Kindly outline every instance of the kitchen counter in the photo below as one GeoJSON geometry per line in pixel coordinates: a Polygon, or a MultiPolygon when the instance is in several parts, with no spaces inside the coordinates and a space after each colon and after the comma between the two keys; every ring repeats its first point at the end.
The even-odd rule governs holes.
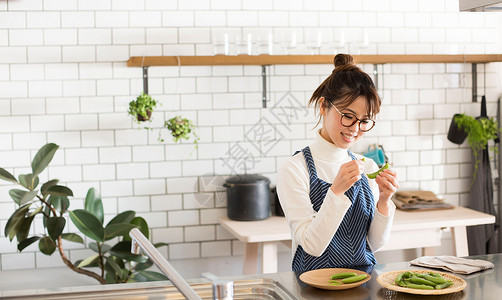
{"type": "MultiPolygon", "coordinates": [[[[408,211],[396,210],[389,240],[379,251],[417,248],[423,248],[423,255],[433,256],[434,247],[441,245],[441,236],[444,228],[450,228],[452,233],[452,239],[454,247],[454,255],[461,257],[468,256],[468,248],[466,227],[483,224],[490,224],[495,222],[495,216],[460,206],[446,210],[408,211]]],[[[220,225],[245,244],[243,274],[257,274],[258,251],[261,246],[262,253],[262,273],[277,273],[277,248],[279,242],[291,242],[291,230],[284,217],[271,216],[267,219],[259,221],[234,221],[225,216],[220,218],[220,225]]]]}
{"type": "MultiPolygon", "coordinates": [[[[495,300],[501,299],[502,291],[502,254],[495,254],[491,255],[471,256],[469,258],[481,259],[490,261],[496,265],[494,269],[488,270],[467,275],[453,274],[467,281],[467,286],[463,291],[452,294],[432,296],[425,296],[408,294],[392,291],[381,286],[376,280],[379,274],[395,270],[413,269],[420,270],[425,268],[414,266],[410,266],[408,262],[395,263],[376,265],[374,269],[370,272],[371,280],[363,285],[353,289],[337,291],[328,291],[315,288],[306,285],[299,281],[294,273],[277,273],[285,284],[287,289],[291,291],[299,299],[311,300],[320,299],[406,299],[466,299],[495,300]]],[[[438,271],[445,272],[443,269],[438,271]]]]}
{"type": "MultiPolygon", "coordinates": [[[[349,290],[333,291],[321,290],[302,283],[294,272],[285,272],[262,275],[243,276],[236,276],[229,278],[237,282],[249,282],[254,279],[261,280],[254,286],[271,286],[271,282],[280,289],[278,295],[283,295],[283,298],[273,297],[258,297],[260,290],[253,290],[250,286],[246,289],[240,286],[241,293],[247,293],[248,297],[238,299],[303,299],[307,300],[324,299],[426,299],[475,299],[492,300],[499,299],[502,294],[502,254],[492,254],[494,255],[471,256],[470,258],[487,260],[495,263],[495,269],[488,270],[467,275],[456,275],[467,281],[467,286],[462,292],[440,296],[423,296],[406,294],[392,291],[382,287],[376,280],[379,274],[389,271],[407,269],[424,269],[416,266],[410,266],[408,262],[384,264],[378,265],[370,272],[371,280],[361,286],[349,290]]],[[[0,298],[5,299],[126,299],[182,299],[168,282],[150,282],[148,283],[134,283],[119,285],[89,286],[45,290],[17,291],[0,291],[0,298]]],[[[210,286],[205,279],[194,279],[189,281],[197,291],[205,292],[203,299],[209,299],[210,286]]]]}

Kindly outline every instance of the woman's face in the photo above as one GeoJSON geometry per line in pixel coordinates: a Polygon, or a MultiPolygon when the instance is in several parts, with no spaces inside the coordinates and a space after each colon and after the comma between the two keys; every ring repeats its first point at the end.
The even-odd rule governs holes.
{"type": "MultiPolygon", "coordinates": [[[[328,141],[343,149],[348,149],[366,133],[360,130],[359,129],[359,122],[354,123],[351,127],[346,127],[341,124],[341,114],[327,101],[323,97],[323,102],[320,108],[320,112],[323,117],[323,126],[320,133],[323,138],[328,141]]],[[[367,105],[365,99],[361,96],[360,96],[346,108],[342,109],[338,108],[341,113],[349,113],[355,115],[358,119],[369,118],[371,117],[367,115],[367,105]]]]}

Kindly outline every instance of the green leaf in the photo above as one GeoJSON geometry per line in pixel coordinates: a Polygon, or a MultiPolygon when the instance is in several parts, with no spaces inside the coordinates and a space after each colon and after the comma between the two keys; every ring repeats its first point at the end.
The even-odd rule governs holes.
{"type": "Polygon", "coordinates": [[[28,236],[34,216],[29,216],[24,218],[21,221],[16,234],[17,241],[20,242],[26,239],[28,236]]]}
{"type": "Polygon", "coordinates": [[[127,234],[132,230],[130,229],[136,228],[136,226],[132,224],[112,224],[105,227],[105,241],[109,240],[115,237],[127,234]]]}
{"type": "Polygon", "coordinates": [[[106,263],[110,268],[106,269],[112,271],[113,271],[114,274],[119,275],[122,273],[122,269],[120,267],[114,260],[112,257],[107,257],[106,262],[106,263]]]}
{"type": "Polygon", "coordinates": [[[44,206],[40,206],[38,207],[28,215],[29,217],[34,216],[39,213],[43,210],[44,206]]]}
{"type": "Polygon", "coordinates": [[[102,200],[100,194],[94,188],[90,188],[87,193],[84,206],[87,211],[91,213],[99,219],[102,225],[104,222],[104,214],[102,200]]]}
{"type": "Polygon", "coordinates": [[[143,263],[139,263],[135,266],[134,270],[138,271],[145,270],[149,268],[153,265],[153,262],[149,259],[148,258],[147,262],[143,263]]]}
{"type": "Polygon", "coordinates": [[[47,188],[46,192],[54,196],[73,196],[73,192],[68,187],[59,185],[54,185],[47,188]]]}
{"type": "Polygon", "coordinates": [[[107,257],[105,265],[105,269],[107,273],[107,275],[112,276],[116,282],[120,282],[121,283],[126,282],[129,278],[131,273],[132,272],[127,269],[126,268],[124,263],[123,260],[113,256],[107,257]]]}
{"type": "MultiPolygon", "coordinates": [[[[149,228],[147,222],[141,217],[136,217],[132,220],[131,220],[130,224],[136,225],[136,226],[143,234],[148,240],[149,238],[149,228]]],[[[129,232],[127,232],[127,233],[123,235],[123,241],[131,241],[131,239],[129,235],[129,232]]]]}
{"type": "Polygon", "coordinates": [[[74,224],[83,234],[92,239],[99,242],[103,242],[104,238],[104,229],[99,221],[95,216],[88,212],[84,210],[74,210],[69,213],[71,219],[74,224]]]}
{"type": "Polygon", "coordinates": [[[131,251],[131,242],[127,241],[123,241],[118,243],[110,249],[109,253],[121,259],[123,259],[129,261],[133,261],[137,262],[142,263],[146,262],[148,259],[148,257],[138,254],[133,254],[129,251],[131,251]]]}
{"type": "Polygon", "coordinates": [[[0,179],[7,181],[13,182],[16,183],[18,182],[16,178],[9,172],[6,170],[2,168],[0,168],[0,179]]]}
{"type": "Polygon", "coordinates": [[[70,204],[69,199],[65,196],[55,196],[51,195],[49,198],[49,203],[58,211],[60,211],[61,215],[66,212],[69,207],[70,204]]]}
{"type": "Polygon", "coordinates": [[[149,228],[147,223],[145,219],[141,217],[135,217],[131,222],[131,224],[136,225],[146,238],[149,239],[149,228]]]}
{"type": "Polygon", "coordinates": [[[164,275],[158,272],[152,271],[140,271],[134,275],[134,279],[139,282],[154,281],[161,281],[168,280],[168,278],[164,275]]]}
{"type": "Polygon", "coordinates": [[[110,256],[121,269],[125,269],[126,268],[126,264],[123,262],[125,261],[115,256],[112,255],[110,256]]]}
{"type": "Polygon", "coordinates": [[[99,259],[99,255],[97,254],[86,258],[80,262],[77,266],[77,268],[82,268],[90,265],[93,264],[97,263],[99,259]]]}
{"type": "MultiPolygon", "coordinates": [[[[47,216],[50,216],[52,212],[50,208],[50,203],[49,201],[49,205],[45,205],[43,209],[44,212],[43,217],[43,226],[46,227],[46,225],[48,218],[47,216]]],[[[49,200],[50,201],[50,197],[49,200]]]]}
{"type": "Polygon", "coordinates": [[[157,248],[164,246],[168,246],[168,243],[158,242],[160,243],[156,243],[155,242],[154,247],[157,248]]]}
{"type": "Polygon", "coordinates": [[[39,242],[39,248],[41,252],[47,255],[50,255],[55,252],[56,246],[54,242],[50,237],[46,236],[45,236],[41,238],[39,242]]]}
{"type": "Polygon", "coordinates": [[[138,254],[133,254],[129,252],[125,251],[120,252],[112,250],[110,250],[110,254],[117,257],[118,258],[128,261],[132,261],[142,263],[146,262],[148,259],[148,257],[138,254]]]}
{"type": "Polygon", "coordinates": [[[107,244],[102,244],[101,250],[103,254],[104,254],[108,252],[109,252],[112,247],[113,246],[111,246],[107,244]]]}
{"type": "MultiPolygon", "coordinates": [[[[98,264],[99,260],[96,261],[90,264],[86,265],[87,268],[98,267],[100,267],[99,262],[98,264]]],[[[81,260],[77,260],[74,264],[76,266],[77,266],[84,260],[79,259],[81,260]]]]}
{"type": "Polygon", "coordinates": [[[30,201],[37,195],[38,191],[26,191],[17,189],[13,189],[9,191],[9,194],[14,201],[14,202],[20,206],[25,204],[30,201]]]}
{"type": "Polygon", "coordinates": [[[58,179],[53,179],[43,184],[41,188],[41,193],[45,196],[47,193],[47,189],[52,186],[57,185],[59,181],[58,179]]]}
{"type": "Polygon", "coordinates": [[[48,232],[50,237],[54,240],[58,239],[58,238],[62,233],[66,224],[66,222],[65,218],[61,217],[53,217],[48,219],[46,223],[48,232]]]}
{"type": "Polygon", "coordinates": [[[21,226],[26,214],[29,212],[29,209],[32,203],[28,203],[18,208],[11,216],[7,222],[6,227],[5,225],[4,235],[9,238],[11,242],[15,235],[16,236],[18,230],[20,226],[21,226]]]}
{"type": "Polygon", "coordinates": [[[88,245],[88,247],[92,250],[97,253],[99,253],[98,244],[95,242],[90,242],[88,245]]]}
{"type": "Polygon", "coordinates": [[[74,233],[63,233],[61,236],[62,239],[73,242],[78,243],[84,244],[84,241],[82,237],[74,233]]]}
{"type": "Polygon", "coordinates": [[[22,240],[24,241],[19,242],[18,246],[18,250],[21,252],[27,247],[29,246],[40,239],[40,237],[38,236],[33,236],[33,237],[22,240]]]}
{"type": "Polygon", "coordinates": [[[124,211],[113,218],[107,225],[108,226],[114,224],[125,223],[129,224],[133,219],[135,216],[135,212],[133,211],[124,211]]]}
{"type": "Polygon", "coordinates": [[[53,143],[49,143],[45,145],[37,152],[37,153],[34,158],[31,165],[33,175],[35,176],[39,174],[46,168],[53,158],[55,153],[59,147],[59,146],[53,143]]]}
{"type": "Polygon", "coordinates": [[[23,174],[19,175],[19,183],[23,186],[30,190],[32,190],[38,186],[39,182],[39,177],[37,176],[34,177],[33,174],[23,174]]]}
{"type": "MultiPolygon", "coordinates": [[[[98,244],[95,242],[90,242],[88,246],[89,246],[90,249],[97,253],[99,253],[99,251],[98,244]]],[[[102,245],[101,243],[101,253],[104,254],[108,252],[111,248],[111,246],[103,243],[102,245]]]]}
{"type": "Polygon", "coordinates": [[[109,272],[106,272],[105,277],[106,283],[109,284],[113,284],[118,283],[115,276],[109,272]]]}

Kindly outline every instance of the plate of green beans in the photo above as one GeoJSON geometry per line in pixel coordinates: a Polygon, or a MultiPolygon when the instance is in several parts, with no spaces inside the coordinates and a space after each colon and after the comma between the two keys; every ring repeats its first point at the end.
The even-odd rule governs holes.
{"type": "Polygon", "coordinates": [[[337,268],[327,268],[308,271],[300,275],[300,280],[314,287],[330,290],[340,290],[353,288],[363,284],[370,280],[371,276],[365,272],[353,269],[337,268]]]}
{"type": "Polygon", "coordinates": [[[428,295],[437,295],[454,293],[463,290],[467,284],[464,280],[454,275],[449,273],[426,270],[402,270],[400,271],[392,271],[381,274],[377,277],[377,282],[386,288],[391,290],[413,294],[428,295]]]}

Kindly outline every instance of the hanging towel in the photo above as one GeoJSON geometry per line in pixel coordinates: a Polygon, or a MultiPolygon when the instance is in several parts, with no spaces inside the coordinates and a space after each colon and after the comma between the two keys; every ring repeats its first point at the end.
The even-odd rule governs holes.
{"type": "Polygon", "coordinates": [[[462,274],[469,274],[480,271],[488,269],[494,268],[494,264],[488,261],[481,260],[475,259],[471,259],[461,258],[453,256],[423,256],[410,261],[411,264],[419,266],[434,268],[438,268],[455,273],[462,274]]]}
{"type": "MultiPolygon", "coordinates": [[[[478,157],[481,161],[480,162],[475,180],[470,190],[468,207],[472,209],[492,215],[496,215],[493,200],[493,191],[491,169],[488,150],[488,147],[478,152],[478,157]]],[[[485,225],[468,226],[466,230],[467,231],[469,254],[474,255],[497,253],[497,248],[495,234],[495,224],[483,224],[485,225]]],[[[484,95],[482,98],[480,118],[487,118],[486,107],[486,99],[484,95]]],[[[472,160],[474,163],[474,158],[472,160]]]]}

